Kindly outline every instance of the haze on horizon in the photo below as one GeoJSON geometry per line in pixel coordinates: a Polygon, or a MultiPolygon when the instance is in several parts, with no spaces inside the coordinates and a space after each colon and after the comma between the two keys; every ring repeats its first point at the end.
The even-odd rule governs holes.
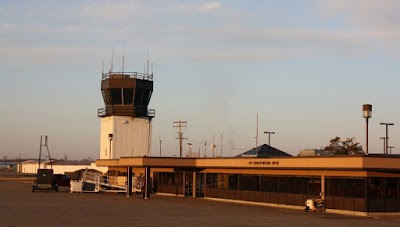
{"type": "Polygon", "coordinates": [[[259,113],[259,144],[266,143],[267,138],[263,131],[275,131],[270,145],[294,155],[303,149],[325,147],[335,135],[343,138],[355,137],[365,149],[365,121],[362,117],[362,105],[368,103],[374,105],[369,127],[369,153],[382,153],[384,129],[380,122],[395,123],[389,129],[390,145],[395,147],[393,153],[400,154],[400,112],[398,87],[400,83],[400,2],[393,0],[381,1],[375,0],[285,1],[197,1],[190,3],[186,1],[85,1],[72,3],[66,1],[0,1],[0,66],[2,70],[0,88],[0,156],[30,158],[38,156],[40,135],[48,135],[51,155],[55,158],[83,159],[99,157],[100,122],[96,111],[104,106],[100,90],[102,63],[104,59],[105,71],[109,69],[113,49],[115,69],[122,68],[122,47],[125,42],[125,71],[144,71],[148,50],[154,73],[154,92],[149,107],[157,110],[153,125],[152,155],[159,156],[159,138],[162,138],[162,152],[164,156],[179,155],[173,121],[184,120],[188,122],[184,151],[188,149],[186,143],[193,143],[193,151],[204,150],[204,141],[207,141],[207,156],[212,155],[209,147],[214,137],[217,146],[223,133],[223,156],[233,156],[255,147],[256,114],[259,113]]]}

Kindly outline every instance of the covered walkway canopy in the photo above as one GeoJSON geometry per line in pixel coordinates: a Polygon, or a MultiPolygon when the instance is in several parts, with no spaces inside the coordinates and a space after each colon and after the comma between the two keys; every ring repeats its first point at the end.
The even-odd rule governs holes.
{"type": "Polygon", "coordinates": [[[145,193],[153,192],[200,197],[208,197],[268,203],[272,203],[303,206],[306,198],[320,196],[327,201],[327,208],[365,212],[400,212],[400,156],[392,155],[369,155],[335,156],[314,156],[310,157],[288,156],[262,158],[250,157],[211,158],[140,157],[124,157],[112,160],[97,160],[96,165],[101,166],[108,166],[110,170],[122,176],[127,176],[128,182],[132,173],[146,175],[146,188],[145,193]]]}

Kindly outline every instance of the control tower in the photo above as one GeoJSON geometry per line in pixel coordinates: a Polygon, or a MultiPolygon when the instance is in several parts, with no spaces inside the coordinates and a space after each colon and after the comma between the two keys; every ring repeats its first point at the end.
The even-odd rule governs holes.
{"type": "Polygon", "coordinates": [[[132,72],[110,72],[106,73],[102,73],[101,89],[105,107],[98,110],[98,115],[101,120],[100,147],[100,159],[119,159],[120,157],[149,155],[151,143],[151,128],[152,119],[155,115],[155,109],[148,109],[148,105],[150,101],[153,90],[153,74],[132,72]]]}

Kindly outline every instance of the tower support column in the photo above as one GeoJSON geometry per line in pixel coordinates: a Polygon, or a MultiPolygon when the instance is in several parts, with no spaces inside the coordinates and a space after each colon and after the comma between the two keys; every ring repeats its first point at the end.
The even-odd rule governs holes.
{"type": "Polygon", "coordinates": [[[127,197],[130,197],[132,194],[132,167],[127,167],[127,187],[126,191],[127,197]]]}
{"type": "Polygon", "coordinates": [[[196,196],[196,172],[193,172],[192,175],[193,175],[192,180],[192,197],[195,198],[196,196]]]}
{"type": "Polygon", "coordinates": [[[144,199],[148,199],[149,197],[149,193],[151,185],[149,184],[150,178],[150,167],[145,167],[145,174],[144,191],[144,199]]]}

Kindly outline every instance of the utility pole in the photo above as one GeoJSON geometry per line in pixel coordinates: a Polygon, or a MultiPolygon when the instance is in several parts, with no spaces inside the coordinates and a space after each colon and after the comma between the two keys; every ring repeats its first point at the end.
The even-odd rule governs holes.
{"type": "Polygon", "coordinates": [[[257,121],[256,134],[255,138],[256,140],[256,145],[255,152],[257,157],[258,155],[258,112],[257,114],[257,121]]]}
{"type": "Polygon", "coordinates": [[[204,141],[204,157],[207,157],[206,153],[206,149],[207,143],[208,142],[204,141]]]}
{"type": "Polygon", "coordinates": [[[160,145],[159,150],[160,148],[160,158],[161,156],[162,147],[161,149],[162,146],[162,142],[161,137],[159,137],[159,141],[160,145]]]}
{"type": "Polygon", "coordinates": [[[223,135],[221,133],[221,139],[220,150],[220,154],[222,158],[222,141],[223,135]]]}
{"type": "Polygon", "coordinates": [[[173,122],[173,127],[177,129],[178,137],[175,138],[178,139],[179,139],[180,151],[180,159],[182,156],[182,149],[183,151],[182,143],[183,139],[188,139],[183,137],[183,132],[184,130],[187,126],[187,122],[185,121],[177,121],[173,122]]]}

